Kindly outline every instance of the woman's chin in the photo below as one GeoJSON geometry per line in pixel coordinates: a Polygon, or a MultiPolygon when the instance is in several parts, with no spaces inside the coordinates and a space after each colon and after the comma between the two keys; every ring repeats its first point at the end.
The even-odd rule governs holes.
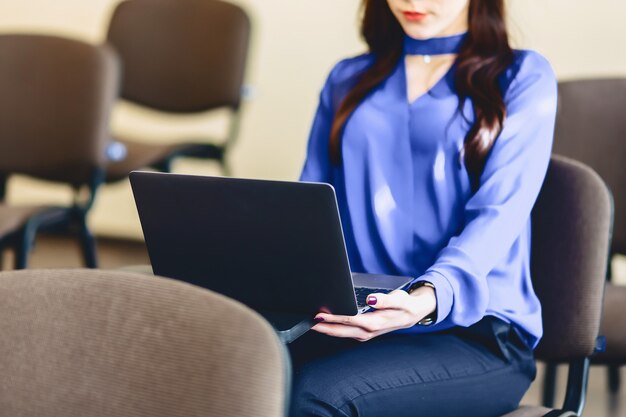
{"type": "Polygon", "coordinates": [[[425,25],[411,24],[406,24],[408,25],[403,25],[403,29],[406,35],[414,39],[423,40],[438,37],[442,31],[438,28],[429,27],[425,25]]]}

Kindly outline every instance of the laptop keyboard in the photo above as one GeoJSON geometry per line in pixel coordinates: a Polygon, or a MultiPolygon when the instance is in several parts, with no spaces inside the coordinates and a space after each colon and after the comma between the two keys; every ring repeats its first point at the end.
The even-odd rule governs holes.
{"type": "Polygon", "coordinates": [[[359,309],[367,306],[366,299],[369,294],[376,293],[388,293],[392,291],[391,289],[385,288],[358,287],[353,288],[355,291],[357,306],[359,309]]]}

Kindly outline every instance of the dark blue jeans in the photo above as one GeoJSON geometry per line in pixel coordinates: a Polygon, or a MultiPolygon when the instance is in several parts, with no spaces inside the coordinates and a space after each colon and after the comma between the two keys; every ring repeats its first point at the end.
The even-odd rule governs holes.
{"type": "Polygon", "coordinates": [[[496,417],[515,409],[534,378],[536,371],[532,351],[509,324],[493,317],[487,317],[470,328],[458,328],[431,334],[395,334],[382,336],[364,343],[328,337],[311,331],[290,345],[294,374],[291,417],[317,416],[406,417],[496,417]]]}

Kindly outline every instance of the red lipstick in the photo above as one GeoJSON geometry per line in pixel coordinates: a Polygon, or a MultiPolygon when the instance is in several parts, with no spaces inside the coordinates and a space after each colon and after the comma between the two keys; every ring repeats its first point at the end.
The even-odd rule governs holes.
{"type": "Polygon", "coordinates": [[[414,12],[410,11],[406,11],[402,13],[405,17],[407,21],[417,22],[422,20],[426,17],[426,13],[414,12]]]}

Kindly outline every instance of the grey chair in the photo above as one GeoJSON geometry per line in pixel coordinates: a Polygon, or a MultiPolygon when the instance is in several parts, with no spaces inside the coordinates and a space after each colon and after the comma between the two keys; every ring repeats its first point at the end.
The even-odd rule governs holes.
{"type": "Polygon", "coordinates": [[[207,290],[174,280],[117,271],[78,270],[26,270],[0,273],[0,404],[0,414],[13,417],[47,416],[54,417],[284,417],[288,397],[289,367],[284,348],[270,325],[255,312],[232,300],[207,290]]]}
{"type": "MultiPolygon", "coordinates": [[[[615,204],[615,224],[611,249],[611,255],[620,254],[626,255],[626,121],[624,114],[626,106],[626,78],[615,78],[611,79],[588,79],[559,82],[559,106],[556,125],[554,151],[559,154],[581,161],[596,170],[612,191],[615,204]]],[[[609,391],[615,395],[619,389],[619,367],[626,364],[626,317],[622,306],[626,305],[626,289],[607,282],[606,296],[600,333],[606,337],[606,351],[593,357],[592,364],[607,365],[609,391]]],[[[552,404],[555,390],[556,368],[555,364],[548,364],[545,381],[544,404],[552,404]]],[[[607,279],[611,279],[610,263],[607,279]]]]}
{"type": "Polygon", "coordinates": [[[523,407],[505,417],[580,416],[584,407],[590,358],[595,352],[600,323],[612,219],[612,202],[610,193],[604,183],[594,171],[583,164],[563,157],[552,156],[546,179],[532,213],[532,239],[531,264],[534,289],[541,300],[544,335],[535,352],[536,359],[552,363],[566,363],[569,368],[568,382],[565,400],[560,411],[542,407],[523,407]]]}
{"type": "Polygon", "coordinates": [[[107,38],[108,43],[117,50],[123,63],[124,73],[121,96],[125,100],[154,110],[174,114],[192,114],[225,107],[231,110],[230,128],[226,138],[182,138],[184,143],[177,145],[157,145],[149,138],[139,141],[119,139],[127,148],[127,157],[110,164],[107,170],[107,181],[116,181],[125,177],[134,169],[145,166],[149,166],[170,172],[172,159],[182,156],[210,159],[218,162],[225,174],[229,174],[226,153],[238,135],[240,118],[241,93],[250,33],[250,22],[246,13],[238,6],[218,0],[126,0],[116,7],[111,18],[107,38]]]}
{"type": "Polygon", "coordinates": [[[25,268],[38,230],[63,227],[75,230],[80,239],[85,265],[95,267],[97,263],[95,241],[87,226],[86,216],[94,201],[98,187],[104,178],[106,146],[109,142],[109,116],[117,95],[119,80],[118,58],[110,47],[90,45],[79,41],[50,36],[19,34],[2,34],[0,38],[0,256],[3,248],[13,248],[15,252],[15,268],[25,268]],[[74,203],[66,207],[52,206],[20,207],[6,203],[5,194],[7,181],[14,173],[69,185],[74,193],[74,203]]]}

